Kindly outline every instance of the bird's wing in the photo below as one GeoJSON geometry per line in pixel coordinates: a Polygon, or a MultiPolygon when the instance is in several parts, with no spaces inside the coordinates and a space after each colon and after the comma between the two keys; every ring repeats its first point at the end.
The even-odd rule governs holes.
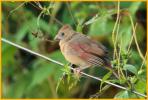
{"type": "Polygon", "coordinates": [[[77,43],[71,43],[70,46],[72,51],[74,55],[78,57],[82,60],[86,62],[91,65],[95,66],[100,65],[100,66],[105,64],[105,62],[101,57],[94,55],[92,55],[94,54],[85,50],[83,49],[85,48],[82,48],[81,44],[77,43]]]}
{"type": "Polygon", "coordinates": [[[81,35],[78,36],[73,39],[72,43],[74,43],[80,46],[80,48],[81,48],[85,51],[89,53],[91,53],[97,56],[105,56],[108,52],[106,48],[100,43],[92,40],[85,36],[81,34],[81,35]]]}
{"type": "Polygon", "coordinates": [[[106,62],[104,58],[105,57],[107,52],[105,48],[105,46],[104,48],[101,44],[97,44],[96,42],[89,39],[87,37],[83,38],[81,36],[80,40],[79,38],[75,39],[77,40],[71,41],[70,45],[73,50],[74,51],[75,51],[77,56],[78,56],[82,59],[92,64],[93,65],[104,65],[106,62]]]}

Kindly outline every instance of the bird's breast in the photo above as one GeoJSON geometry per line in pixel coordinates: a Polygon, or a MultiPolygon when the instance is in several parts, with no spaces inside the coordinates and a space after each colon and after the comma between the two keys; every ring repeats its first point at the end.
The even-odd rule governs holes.
{"type": "Polygon", "coordinates": [[[60,46],[60,48],[62,53],[67,61],[68,61],[73,64],[80,66],[84,66],[88,65],[85,61],[80,58],[76,51],[74,51],[71,47],[69,43],[62,43],[61,41],[60,46]]]}

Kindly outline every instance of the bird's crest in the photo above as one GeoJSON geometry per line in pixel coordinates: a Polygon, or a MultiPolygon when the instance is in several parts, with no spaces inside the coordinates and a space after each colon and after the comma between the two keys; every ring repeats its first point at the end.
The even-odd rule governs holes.
{"type": "Polygon", "coordinates": [[[63,30],[67,29],[71,29],[73,28],[69,25],[67,24],[63,26],[62,29],[63,30]]]}

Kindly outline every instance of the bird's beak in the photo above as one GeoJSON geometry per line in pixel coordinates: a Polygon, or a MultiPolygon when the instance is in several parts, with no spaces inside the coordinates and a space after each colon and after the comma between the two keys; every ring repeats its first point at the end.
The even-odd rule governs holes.
{"type": "Polygon", "coordinates": [[[54,40],[59,41],[60,41],[60,38],[59,40],[58,35],[56,35],[54,39],[54,40]]]}

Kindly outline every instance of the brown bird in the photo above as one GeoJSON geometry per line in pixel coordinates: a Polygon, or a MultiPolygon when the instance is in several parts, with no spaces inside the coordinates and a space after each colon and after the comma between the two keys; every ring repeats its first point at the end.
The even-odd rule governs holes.
{"type": "Polygon", "coordinates": [[[59,40],[60,49],[66,60],[75,65],[79,66],[80,70],[82,70],[92,66],[104,66],[110,68],[111,68],[111,65],[107,55],[108,53],[107,49],[100,43],[97,42],[91,39],[87,36],[83,34],[77,32],[73,30],[71,26],[69,25],[64,25],[59,31],[57,35],[55,36],[55,40],[59,40]]]}

